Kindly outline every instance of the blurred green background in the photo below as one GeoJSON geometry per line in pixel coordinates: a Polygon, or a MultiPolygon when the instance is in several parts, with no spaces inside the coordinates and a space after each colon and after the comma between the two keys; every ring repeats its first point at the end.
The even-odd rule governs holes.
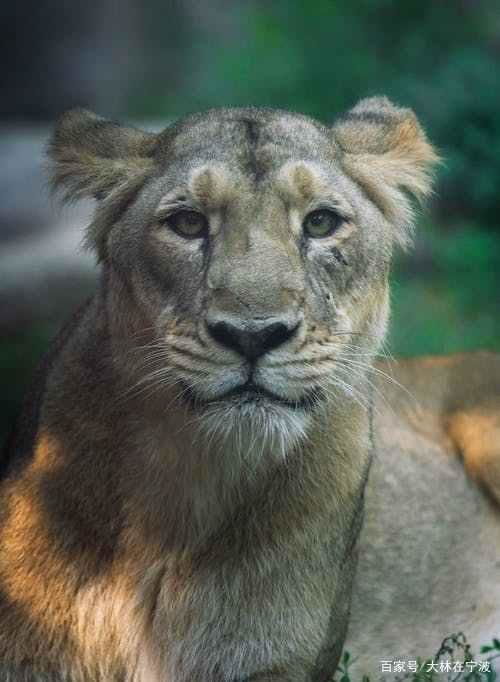
{"type": "MultiPolygon", "coordinates": [[[[53,77],[37,87],[48,92],[39,108],[10,105],[2,120],[48,121],[69,105],[81,104],[104,114],[143,122],[169,120],[189,112],[219,106],[262,105],[301,111],[329,122],[363,96],[383,93],[402,105],[412,107],[445,160],[438,172],[435,196],[419,218],[413,252],[398,255],[394,268],[392,292],[393,310],[389,347],[393,354],[445,353],[476,348],[500,349],[500,3],[477,0],[335,0],[279,0],[256,2],[150,2],[147,6],[128,0],[118,10],[110,4],[104,17],[95,3],[77,11],[93,17],[84,24],[64,5],[56,19],[57,2],[53,4],[52,46],[63,41],[68,22],[72,21],[74,43],[81,47],[71,53],[76,64],[87,64],[87,80],[61,91],[53,77]]],[[[0,436],[14,415],[32,370],[61,321],[58,315],[27,321],[2,335],[0,357],[3,390],[0,436]]],[[[29,79],[30,61],[20,67],[22,77],[29,79]]]]}

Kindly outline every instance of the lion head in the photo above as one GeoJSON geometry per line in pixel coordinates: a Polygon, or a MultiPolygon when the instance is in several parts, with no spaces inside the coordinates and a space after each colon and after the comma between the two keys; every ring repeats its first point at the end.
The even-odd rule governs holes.
{"type": "Polygon", "coordinates": [[[58,124],[50,147],[55,187],[63,187],[70,199],[89,195],[97,200],[94,219],[88,230],[87,241],[103,263],[103,294],[108,302],[110,326],[119,370],[142,399],[162,406],[182,405],[194,430],[208,439],[225,440],[246,448],[268,444],[281,456],[302,439],[316,417],[328,413],[328,406],[346,396],[362,402],[366,391],[366,369],[384,337],[388,315],[388,275],[393,245],[408,243],[412,221],[412,198],[422,199],[430,190],[429,170],[437,157],[411,110],[396,107],[383,97],[363,100],[330,128],[307,116],[276,110],[251,108],[213,110],[184,118],[157,134],[147,133],[103,119],[83,110],[70,111],[58,124]]]}

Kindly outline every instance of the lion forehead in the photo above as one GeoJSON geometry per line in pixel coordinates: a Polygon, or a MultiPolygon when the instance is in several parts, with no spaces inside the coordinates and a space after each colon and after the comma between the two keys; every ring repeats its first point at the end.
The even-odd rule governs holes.
{"type": "Polygon", "coordinates": [[[216,161],[230,163],[232,167],[236,167],[245,174],[263,175],[275,165],[280,164],[291,158],[316,159],[331,156],[334,146],[326,129],[315,121],[304,116],[264,109],[242,109],[226,110],[222,109],[187,118],[165,132],[168,136],[167,153],[170,158],[189,162],[216,161]]]}

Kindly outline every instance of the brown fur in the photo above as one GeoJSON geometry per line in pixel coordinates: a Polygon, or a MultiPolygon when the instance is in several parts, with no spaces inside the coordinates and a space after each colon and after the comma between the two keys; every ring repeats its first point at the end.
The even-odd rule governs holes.
{"type": "Polygon", "coordinates": [[[466,466],[470,474],[484,485],[500,503],[500,407],[497,403],[494,409],[480,410],[472,410],[465,412],[457,412],[448,420],[448,430],[451,437],[461,452],[466,466]]]}
{"type": "MultiPolygon", "coordinates": [[[[0,669],[9,682],[142,682],[327,681],[335,670],[346,632],[365,488],[372,455],[372,361],[384,336],[388,313],[388,271],[394,243],[405,239],[411,214],[407,192],[419,198],[430,191],[429,168],[437,158],[412,114],[378,98],[364,101],[330,129],[304,116],[263,109],[219,110],[186,118],[156,136],[125,128],[81,110],[67,114],[58,125],[50,146],[54,183],[72,198],[88,195],[98,199],[87,239],[104,265],[99,292],[58,341],[32,402],[27,403],[0,488],[3,501],[0,520],[0,669]],[[229,328],[254,338],[274,328],[273,347],[252,360],[228,340],[229,328]],[[326,207],[338,215],[337,229],[325,238],[313,239],[303,231],[305,215],[326,207]],[[180,209],[204,214],[208,231],[201,239],[185,239],[169,222],[180,209]],[[250,375],[259,389],[245,391],[250,375]]],[[[469,432],[458,409],[448,431],[460,444],[469,432]]],[[[475,449],[470,459],[487,479],[494,465],[475,449]]]]}

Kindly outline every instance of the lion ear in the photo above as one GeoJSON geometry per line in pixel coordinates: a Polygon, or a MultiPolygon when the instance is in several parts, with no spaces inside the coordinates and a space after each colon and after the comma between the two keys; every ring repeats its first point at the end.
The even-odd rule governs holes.
{"type": "Polygon", "coordinates": [[[62,189],[64,201],[73,201],[86,197],[97,199],[98,203],[93,221],[88,230],[86,242],[88,246],[96,247],[101,258],[104,257],[104,246],[108,226],[117,219],[126,206],[152,173],[154,166],[154,155],[158,138],[156,134],[148,133],[107,120],[83,109],[75,109],[65,113],[58,122],[48,147],[49,165],[53,190],[62,189]]]}
{"type": "Polygon", "coordinates": [[[397,107],[384,97],[374,97],[361,100],[355,107],[333,125],[334,140],[340,149],[342,167],[363,189],[370,198],[397,229],[395,238],[404,246],[409,243],[414,219],[412,199],[422,200],[432,192],[432,171],[439,158],[411,110],[397,107]]]}
{"type": "Polygon", "coordinates": [[[55,189],[63,188],[66,199],[73,200],[85,197],[103,198],[110,194],[116,187],[128,182],[139,174],[143,174],[151,169],[153,165],[152,158],[157,136],[104,119],[84,109],[74,109],[64,114],[58,122],[48,148],[48,155],[52,163],[52,184],[55,189]]]}

